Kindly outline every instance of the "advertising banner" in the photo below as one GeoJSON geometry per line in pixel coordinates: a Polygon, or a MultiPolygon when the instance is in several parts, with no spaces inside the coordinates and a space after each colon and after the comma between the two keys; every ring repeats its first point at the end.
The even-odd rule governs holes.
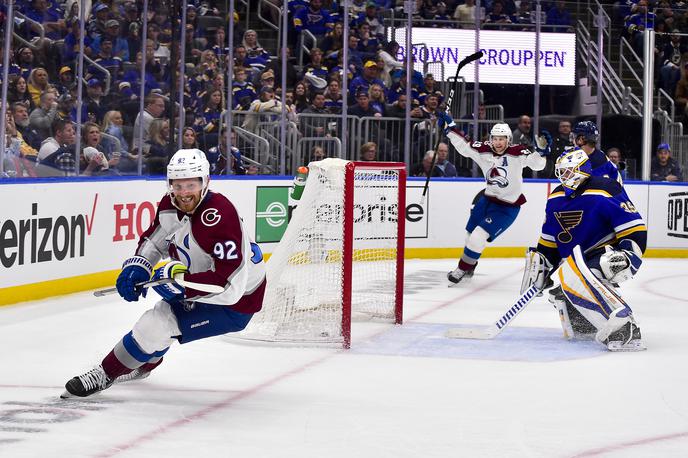
{"type": "MultiPolygon", "coordinates": [[[[109,271],[116,273],[125,259],[133,254],[140,236],[154,219],[158,204],[167,189],[162,179],[128,179],[115,181],[85,181],[15,184],[0,184],[0,196],[10,203],[0,218],[0,289],[80,277],[109,271]]],[[[412,257],[448,257],[464,244],[466,224],[474,197],[485,186],[482,180],[438,180],[431,183],[426,202],[421,206],[423,179],[410,179],[407,184],[406,221],[406,248],[413,251],[412,257]]],[[[233,202],[244,221],[244,228],[256,239],[265,253],[272,253],[287,226],[289,219],[288,198],[290,179],[267,177],[253,180],[226,178],[211,180],[211,189],[223,193],[233,202]]],[[[624,188],[648,225],[648,249],[669,250],[660,255],[671,256],[688,248],[688,186],[664,184],[627,184],[624,188]]],[[[524,183],[523,191],[527,199],[512,227],[490,245],[491,249],[503,249],[500,255],[521,255],[523,248],[537,244],[548,194],[556,183],[538,181],[524,183]]],[[[373,197],[361,199],[360,205],[380,209],[373,197]]],[[[393,217],[397,210],[386,208],[385,218],[393,217]]],[[[358,224],[365,229],[367,217],[358,224]]],[[[378,220],[383,213],[372,213],[378,220]]],[[[366,208],[360,215],[368,215],[366,208]]],[[[54,283],[45,288],[54,288],[54,283]]]]}
{"type": "MultiPolygon", "coordinates": [[[[483,58],[477,62],[480,66],[480,83],[515,84],[535,84],[535,33],[522,31],[480,30],[480,49],[484,54],[483,58]]],[[[444,80],[454,77],[458,63],[465,57],[475,52],[475,34],[473,30],[465,29],[445,29],[413,27],[413,50],[416,70],[422,71],[424,62],[444,62],[444,80]]],[[[539,67],[539,77],[541,85],[554,85],[573,86],[575,82],[576,43],[574,33],[542,33],[540,38],[539,67]]],[[[397,57],[400,61],[405,59],[405,28],[397,28],[388,38],[396,40],[401,46],[397,57]]],[[[461,72],[467,82],[474,82],[474,62],[461,72]]],[[[443,75],[434,73],[436,79],[441,80],[443,75]]]]}

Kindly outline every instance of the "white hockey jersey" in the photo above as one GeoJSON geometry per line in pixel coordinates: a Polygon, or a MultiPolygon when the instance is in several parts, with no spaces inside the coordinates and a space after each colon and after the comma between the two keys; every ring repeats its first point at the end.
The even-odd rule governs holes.
{"type": "Polygon", "coordinates": [[[262,254],[258,246],[252,242],[244,230],[242,221],[233,205],[227,198],[220,194],[210,192],[191,215],[181,212],[172,205],[171,198],[167,195],[161,200],[154,222],[141,236],[136,254],[145,257],[153,264],[167,257],[183,262],[190,271],[183,276],[186,281],[223,286],[225,290],[219,294],[210,294],[186,288],[185,295],[187,300],[220,305],[237,305],[232,309],[244,313],[253,313],[261,309],[262,301],[262,286],[265,281],[265,269],[262,254]],[[261,292],[251,301],[251,293],[261,292]]]}
{"type": "Polygon", "coordinates": [[[546,162],[546,158],[522,145],[509,146],[503,154],[496,154],[488,142],[475,142],[470,144],[460,135],[450,130],[448,137],[453,145],[460,154],[476,161],[485,176],[487,186],[485,192],[487,197],[505,204],[519,206],[527,201],[521,191],[523,180],[523,168],[528,167],[536,171],[544,169],[546,162]]]}

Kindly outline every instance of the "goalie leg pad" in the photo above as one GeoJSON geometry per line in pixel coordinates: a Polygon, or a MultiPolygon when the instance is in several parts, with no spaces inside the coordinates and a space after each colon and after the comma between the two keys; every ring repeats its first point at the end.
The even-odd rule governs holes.
{"type": "Polygon", "coordinates": [[[596,340],[603,342],[610,334],[624,325],[632,315],[632,311],[626,302],[615,292],[596,277],[589,269],[581,252],[580,247],[576,247],[572,255],[567,258],[557,272],[565,297],[580,315],[597,329],[596,340]]]}
{"type": "Polygon", "coordinates": [[[580,314],[573,305],[565,296],[560,286],[549,290],[549,302],[552,303],[558,312],[564,333],[564,337],[569,340],[594,340],[597,329],[580,314]]]}

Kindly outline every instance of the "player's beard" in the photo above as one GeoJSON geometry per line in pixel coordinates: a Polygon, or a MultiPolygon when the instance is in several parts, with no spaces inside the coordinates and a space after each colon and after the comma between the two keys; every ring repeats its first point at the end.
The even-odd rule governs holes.
{"type": "Polygon", "coordinates": [[[200,201],[200,192],[195,194],[191,194],[183,197],[178,195],[175,196],[175,200],[179,209],[186,213],[192,213],[198,205],[200,201]]]}

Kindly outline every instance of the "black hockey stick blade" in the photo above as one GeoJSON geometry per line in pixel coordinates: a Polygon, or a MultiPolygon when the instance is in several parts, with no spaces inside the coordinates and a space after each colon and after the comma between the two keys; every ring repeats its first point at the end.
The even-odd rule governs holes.
{"type": "Polygon", "coordinates": [[[483,53],[482,51],[478,51],[461,60],[458,65],[457,74],[462,68],[471,63],[483,57],[483,53]]]}

